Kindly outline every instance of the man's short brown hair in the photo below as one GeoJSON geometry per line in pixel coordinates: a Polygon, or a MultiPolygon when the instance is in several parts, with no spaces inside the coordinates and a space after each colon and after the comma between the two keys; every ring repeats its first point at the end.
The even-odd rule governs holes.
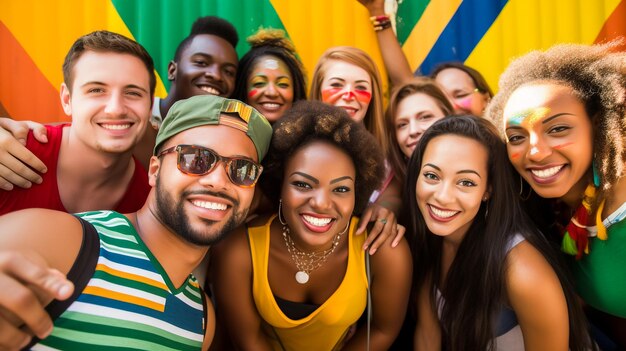
{"type": "Polygon", "coordinates": [[[63,65],[63,71],[64,81],[70,91],[74,80],[73,69],[76,63],[85,51],[91,51],[104,53],[109,52],[124,54],[128,54],[136,57],[142,61],[149,73],[150,91],[150,95],[154,96],[156,81],[156,76],[154,70],[154,63],[151,57],[144,47],[138,43],[122,35],[108,31],[101,30],[93,32],[85,35],[76,40],[66,55],[63,65]]]}

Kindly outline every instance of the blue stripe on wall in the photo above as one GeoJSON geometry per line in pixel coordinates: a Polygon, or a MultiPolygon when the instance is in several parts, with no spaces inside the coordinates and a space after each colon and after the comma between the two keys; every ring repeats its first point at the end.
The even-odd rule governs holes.
{"type": "Polygon", "coordinates": [[[429,74],[436,65],[443,62],[454,61],[464,62],[491,26],[506,4],[508,0],[465,0],[461,4],[418,70],[425,74],[429,74]]]}

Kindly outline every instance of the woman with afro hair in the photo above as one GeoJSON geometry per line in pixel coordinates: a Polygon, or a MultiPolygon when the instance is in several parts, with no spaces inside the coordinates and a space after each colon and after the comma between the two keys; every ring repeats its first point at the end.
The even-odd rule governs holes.
{"type": "Polygon", "coordinates": [[[494,120],[505,136],[509,159],[520,176],[520,192],[525,199],[532,190],[541,198],[549,200],[559,218],[554,222],[562,237],[562,250],[572,255],[571,268],[578,293],[588,306],[589,317],[618,343],[621,350],[626,347],[626,219],[626,53],[615,51],[623,40],[597,45],[557,45],[545,51],[534,51],[514,61],[501,76],[498,94],[493,98],[486,115],[494,120]]]}

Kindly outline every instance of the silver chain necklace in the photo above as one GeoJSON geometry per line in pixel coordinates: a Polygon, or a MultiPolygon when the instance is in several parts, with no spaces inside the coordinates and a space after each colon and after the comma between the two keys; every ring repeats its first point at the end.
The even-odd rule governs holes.
{"type": "Polygon", "coordinates": [[[309,280],[311,272],[320,267],[335,250],[338,246],[342,235],[346,232],[349,226],[349,222],[347,228],[333,237],[331,248],[322,251],[306,253],[300,250],[296,247],[294,242],[290,235],[290,228],[285,224],[283,224],[283,229],[282,234],[288,251],[298,270],[298,271],[295,275],[295,280],[300,284],[306,284],[309,280]]]}

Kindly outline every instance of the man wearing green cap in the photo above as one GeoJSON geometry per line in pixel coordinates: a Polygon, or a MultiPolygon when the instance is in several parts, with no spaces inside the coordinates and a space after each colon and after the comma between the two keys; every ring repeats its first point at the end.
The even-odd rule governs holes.
{"type": "Polygon", "coordinates": [[[272,132],[268,121],[255,110],[242,102],[206,95],[179,101],[173,105],[159,131],[148,173],[151,190],[144,206],[136,213],[122,214],[111,211],[97,211],[71,215],[63,212],[41,209],[28,209],[0,217],[3,234],[0,238],[0,291],[11,289],[11,299],[0,294],[1,325],[0,346],[23,347],[33,335],[44,339],[35,344],[58,349],[114,349],[124,346],[146,350],[153,349],[190,350],[207,349],[212,339],[215,325],[212,306],[190,273],[202,259],[211,245],[244,221],[253,197],[256,182],[262,171],[260,162],[267,152],[272,132]],[[42,310],[45,305],[55,326],[42,310]]]}

